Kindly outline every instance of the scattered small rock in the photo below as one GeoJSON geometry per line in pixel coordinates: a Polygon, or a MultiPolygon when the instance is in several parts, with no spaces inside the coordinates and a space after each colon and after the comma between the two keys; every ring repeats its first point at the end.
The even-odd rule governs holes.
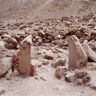
{"type": "Polygon", "coordinates": [[[96,85],[92,84],[91,83],[89,87],[92,89],[96,90],[96,85]]]}
{"type": "Polygon", "coordinates": [[[0,96],[4,94],[6,91],[4,90],[0,90],[0,96]]]}
{"type": "Polygon", "coordinates": [[[76,81],[75,82],[79,85],[85,85],[85,84],[90,82],[91,78],[87,72],[85,71],[76,71],[75,74],[75,79],[76,81]]]}
{"type": "Polygon", "coordinates": [[[7,39],[6,39],[5,43],[6,41],[5,46],[7,49],[17,49],[17,40],[14,38],[9,38],[7,39]]]}
{"type": "Polygon", "coordinates": [[[68,72],[65,76],[65,81],[69,82],[73,82],[75,79],[74,74],[75,76],[74,72],[68,72]]]}
{"type": "Polygon", "coordinates": [[[57,66],[56,70],[55,71],[55,77],[59,79],[60,79],[65,76],[68,70],[65,66],[57,66]]]}
{"type": "Polygon", "coordinates": [[[66,59],[64,60],[59,60],[55,63],[52,63],[51,66],[55,68],[59,66],[65,66],[66,64],[66,59]]]}
{"type": "Polygon", "coordinates": [[[91,78],[87,72],[85,71],[80,70],[78,71],[72,72],[68,72],[65,76],[65,80],[68,82],[72,82],[78,85],[84,85],[90,82],[91,78]]]}
{"type": "Polygon", "coordinates": [[[50,50],[49,50],[45,53],[44,58],[45,59],[50,60],[54,60],[54,55],[52,51],[50,50]]]}

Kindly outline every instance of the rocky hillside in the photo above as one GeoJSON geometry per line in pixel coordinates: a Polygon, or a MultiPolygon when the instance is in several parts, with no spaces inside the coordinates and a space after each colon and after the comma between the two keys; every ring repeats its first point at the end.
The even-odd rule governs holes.
{"type": "Polygon", "coordinates": [[[0,96],[96,96],[96,39],[96,0],[0,0],[0,96]]]}
{"type": "Polygon", "coordinates": [[[47,17],[58,17],[67,16],[76,15],[80,15],[84,14],[83,15],[87,13],[88,15],[90,12],[95,13],[96,11],[96,0],[0,0],[0,17],[10,17],[14,16],[12,17],[16,16],[14,17],[23,16],[32,16],[30,17],[34,16],[47,17]]]}

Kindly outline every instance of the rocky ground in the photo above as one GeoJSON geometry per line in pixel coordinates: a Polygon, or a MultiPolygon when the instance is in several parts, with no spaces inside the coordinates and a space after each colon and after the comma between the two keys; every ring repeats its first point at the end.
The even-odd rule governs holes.
{"type": "Polygon", "coordinates": [[[53,18],[55,17],[56,18],[64,16],[82,16],[90,14],[90,12],[94,14],[95,16],[96,10],[96,1],[94,0],[38,0],[40,1],[36,0],[0,0],[0,16],[1,20],[3,17],[4,19],[7,18],[8,20],[9,16],[11,18],[16,18],[20,17],[18,18],[26,17],[24,18],[39,17],[48,18],[53,17],[53,18]]]}
{"type": "MultiPolygon", "coordinates": [[[[82,17],[64,17],[57,19],[46,19],[24,20],[9,20],[3,21],[3,19],[0,23],[0,96],[28,96],[32,95],[37,96],[68,96],[95,96],[96,92],[96,80],[95,76],[96,72],[96,41],[96,18],[93,14],[89,14],[89,15],[82,17]],[[89,48],[90,46],[91,52],[91,57],[88,53],[88,61],[86,58],[86,64],[82,67],[78,65],[79,66],[74,69],[74,71],[70,71],[68,67],[70,54],[70,50],[68,42],[68,38],[69,38],[74,35],[80,40],[80,46],[87,40],[89,48]],[[21,75],[18,71],[18,62],[20,63],[20,61],[18,61],[18,55],[16,54],[20,51],[22,44],[23,40],[27,40],[25,38],[29,36],[32,36],[31,41],[32,39],[31,52],[30,50],[31,58],[31,62],[34,67],[36,72],[35,73],[33,77],[24,75],[21,75]]],[[[81,57],[76,56],[75,58],[77,63],[79,64],[79,58],[81,57]]],[[[75,54],[81,55],[84,54],[76,47],[77,49],[75,50],[79,50],[82,54],[78,53],[75,54]]],[[[85,57],[81,59],[80,63],[81,65],[83,59],[83,62],[85,57]]],[[[27,54],[23,56],[26,59],[27,54]]],[[[19,55],[19,59],[22,58],[19,55]]]]}

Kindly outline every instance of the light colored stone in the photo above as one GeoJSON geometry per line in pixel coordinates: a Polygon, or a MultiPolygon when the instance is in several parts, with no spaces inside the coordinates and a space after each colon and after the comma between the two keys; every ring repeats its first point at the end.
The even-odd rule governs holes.
{"type": "Polygon", "coordinates": [[[80,43],[78,38],[74,35],[73,35],[68,38],[69,52],[69,69],[71,70],[75,70],[76,68],[80,68],[86,65],[88,60],[87,61],[87,56],[80,43]]]}
{"type": "Polygon", "coordinates": [[[40,67],[42,66],[42,62],[38,60],[32,59],[31,62],[31,64],[35,66],[40,67]]]}
{"type": "Polygon", "coordinates": [[[4,36],[3,34],[1,38],[10,38],[12,37],[8,34],[4,34],[4,36]]]}
{"type": "Polygon", "coordinates": [[[0,77],[1,77],[5,76],[10,69],[11,69],[12,65],[12,58],[11,57],[7,57],[2,59],[1,58],[0,65],[0,77]]]}
{"type": "Polygon", "coordinates": [[[4,41],[0,41],[0,47],[5,47],[5,42],[4,41]]]}
{"type": "Polygon", "coordinates": [[[38,59],[38,57],[37,53],[35,49],[35,47],[31,46],[31,54],[30,52],[31,56],[31,59],[38,59]]]}
{"type": "Polygon", "coordinates": [[[69,82],[73,82],[75,79],[74,74],[75,76],[74,72],[67,72],[67,74],[65,76],[65,81],[69,82]]]}
{"type": "Polygon", "coordinates": [[[96,54],[91,48],[88,44],[86,40],[83,44],[83,48],[85,51],[89,59],[93,61],[94,62],[96,62],[96,54]]]}

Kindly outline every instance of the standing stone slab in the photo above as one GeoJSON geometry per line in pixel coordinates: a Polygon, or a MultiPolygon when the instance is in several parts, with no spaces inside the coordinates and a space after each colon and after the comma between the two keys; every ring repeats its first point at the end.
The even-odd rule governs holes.
{"type": "MultiPolygon", "coordinates": [[[[31,64],[31,48],[32,40],[32,36],[30,35],[27,37],[21,42],[19,56],[19,66],[18,67],[19,73],[26,75],[28,75],[32,74],[33,75],[31,71],[35,71],[34,70],[33,68],[34,68],[31,64]]],[[[33,72],[33,73],[34,73],[35,72],[33,72]]]]}
{"type": "Polygon", "coordinates": [[[68,67],[69,65],[69,70],[75,70],[76,68],[80,68],[86,65],[87,63],[87,56],[80,43],[78,38],[74,35],[70,36],[68,39],[69,53],[69,63],[68,67]]]}

